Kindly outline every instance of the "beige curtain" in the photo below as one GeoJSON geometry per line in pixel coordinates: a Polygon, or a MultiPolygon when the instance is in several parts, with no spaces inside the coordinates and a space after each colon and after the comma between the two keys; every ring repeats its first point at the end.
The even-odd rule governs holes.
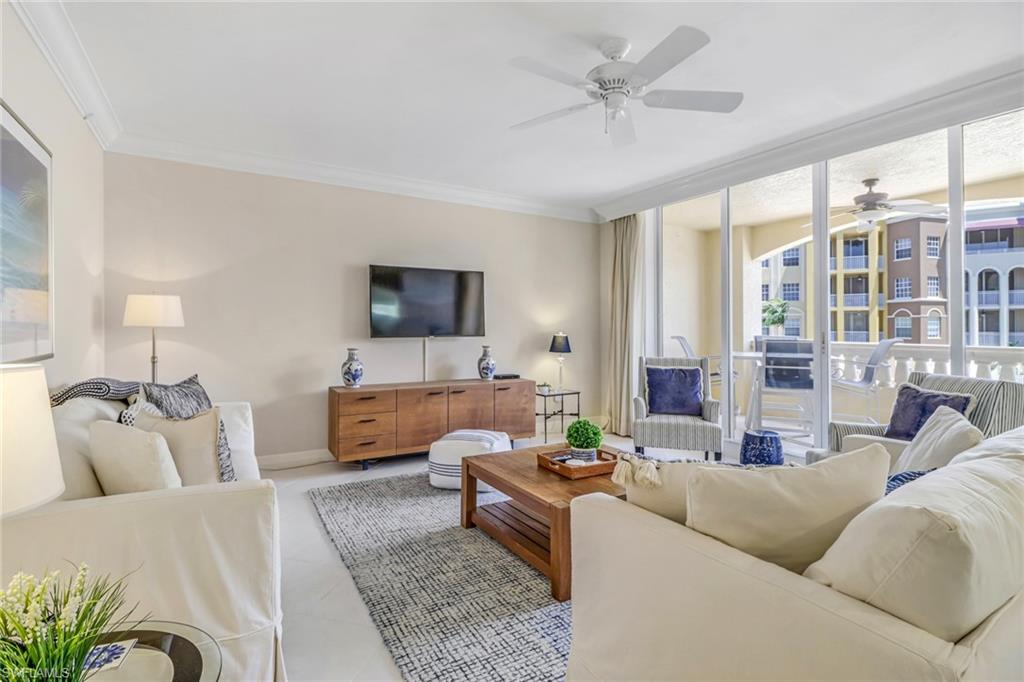
{"type": "Polygon", "coordinates": [[[612,224],[613,236],[610,307],[610,337],[607,345],[608,353],[605,364],[609,372],[607,385],[606,406],[609,417],[609,429],[618,435],[632,436],[632,402],[635,392],[638,359],[642,344],[643,231],[642,215],[630,215],[614,220],[612,224]]]}

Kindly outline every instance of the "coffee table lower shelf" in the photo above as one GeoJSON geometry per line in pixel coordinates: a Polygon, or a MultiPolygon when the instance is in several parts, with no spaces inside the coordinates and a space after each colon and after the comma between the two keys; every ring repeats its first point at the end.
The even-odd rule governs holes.
{"type": "Polygon", "coordinates": [[[473,511],[472,522],[492,537],[500,542],[547,576],[551,578],[551,535],[549,522],[511,500],[479,506],[473,511]]]}

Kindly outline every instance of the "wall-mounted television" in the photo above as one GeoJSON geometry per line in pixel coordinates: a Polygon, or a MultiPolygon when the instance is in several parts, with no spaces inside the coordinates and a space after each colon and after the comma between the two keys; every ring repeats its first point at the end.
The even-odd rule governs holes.
{"type": "Polygon", "coordinates": [[[370,338],[459,336],[485,336],[484,296],[484,272],[376,265],[369,266],[370,311],[370,338]]]}

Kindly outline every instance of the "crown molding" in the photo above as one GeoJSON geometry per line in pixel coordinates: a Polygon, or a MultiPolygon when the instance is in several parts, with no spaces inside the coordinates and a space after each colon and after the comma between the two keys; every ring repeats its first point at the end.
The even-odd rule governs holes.
{"type": "Polygon", "coordinates": [[[598,222],[596,213],[590,209],[539,202],[527,198],[482,190],[308,161],[292,160],[252,153],[209,148],[180,142],[155,139],[123,132],[111,144],[107,151],[243,172],[302,180],[379,192],[527,214],[538,215],[589,223],[598,222]]]}
{"type": "Polygon", "coordinates": [[[925,91],[919,92],[882,106],[819,126],[704,165],[684,175],[662,179],[650,185],[634,188],[594,208],[601,220],[609,220],[629,214],[711,193],[733,185],[917,135],[984,118],[1024,107],[1024,73],[1019,60],[1014,60],[925,91]]]}
{"type": "Polygon", "coordinates": [[[61,2],[33,2],[25,0],[7,0],[55,73],[67,93],[103,149],[108,149],[110,144],[122,132],[122,127],[74,28],[61,2]]]}

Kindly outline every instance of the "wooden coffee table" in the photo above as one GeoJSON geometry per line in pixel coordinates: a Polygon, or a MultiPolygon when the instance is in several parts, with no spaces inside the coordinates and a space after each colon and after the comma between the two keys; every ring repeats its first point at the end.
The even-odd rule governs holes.
{"type": "Polygon", "coordinates": [[[559,601],[569,600],[571,593],[571,562],[570,501],[577,496],[600,492],[619,497],[624,495],[624,489],[612,482],[609,475],[572,480],[538,466],[536,456],[538,452],[548,452],[566,448],[567,444],[554,444],[505,452],[464,457],[462,461],[461,523],[464,528],[478,527],[550,578],[552,597],[559,601]],[[487,483],[512,499],[477,507],[477,480],[487,483]]]}

